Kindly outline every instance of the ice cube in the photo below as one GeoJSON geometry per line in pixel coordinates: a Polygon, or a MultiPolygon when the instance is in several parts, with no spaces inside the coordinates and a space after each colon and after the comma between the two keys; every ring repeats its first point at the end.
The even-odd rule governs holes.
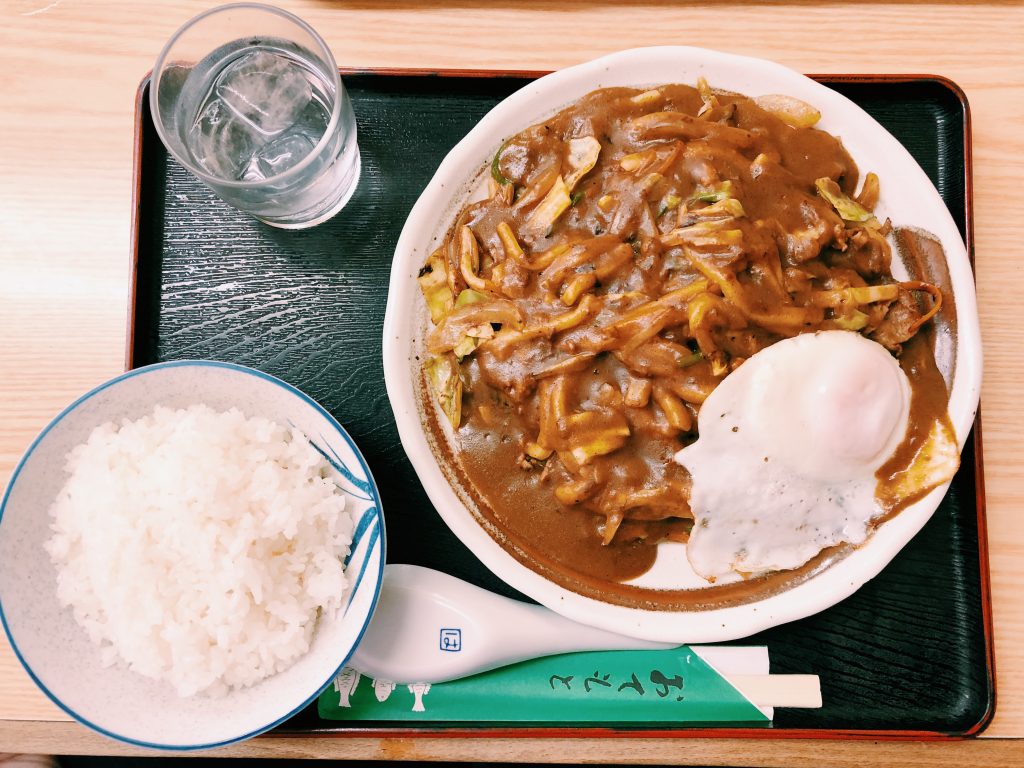
{"type": "Polygon", "coordinates": [[[297,164],[313,150],[315,145],[307,136],[300,134],[291,134],[281,137],[262,148],[257,154],[255,159],[260,172],[267,178],[280,174],[297,164]]]}
{"type": "Polygon", "coordinates": [[[237,180],[260,145],[249,127],[235,116],[220,100],[215,98],[208,103],[198,116],[190,132],[189,148],[194,158],[201,167],[213,176],[225,179],[237,180]]]}
{"type": "Polygon", "coordinates": [[[217,94],[231,110],[254,129],[266,136],[275,136],[293,124],[312,98],[311,88],[299,64],[284,56],[263,50],[258,50],[243,57],[226,69],[219,79],[216,90],[217,94]]]}
{"type": "Polygon", "coordinates": [[[330,121],[330,110],[314,97],[309,104],[300,113],[290,133],[300,133],[306,136],[315,144],[319,142],[326,132],[330,121]]]}

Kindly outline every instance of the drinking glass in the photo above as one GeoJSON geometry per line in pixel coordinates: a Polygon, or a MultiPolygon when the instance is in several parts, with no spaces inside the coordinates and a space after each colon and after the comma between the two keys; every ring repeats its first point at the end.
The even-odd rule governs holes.
{"type": "Polygon", "coordinates": [[[298,229],[313,226],[330,218],[348,202],[357,186],[360,168],[354,113],[333,57],[324,41],[309,25],[286,11],[256,3],[239,3],[214,8],[188,21],[168,42],[156,62],[150,85],[150,106],[156,130],[175,159],[231,205],[273,226],[298,229]]]}

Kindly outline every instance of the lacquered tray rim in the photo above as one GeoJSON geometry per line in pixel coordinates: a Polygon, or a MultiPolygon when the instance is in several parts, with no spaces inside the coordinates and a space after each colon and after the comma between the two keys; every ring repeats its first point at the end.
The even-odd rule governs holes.
{"type": "MultiPolygon", "coordinates": [[[[804,738],[911,741],[956,740],[979,735],[990,723],[996,711],[996,682],[986,512],[981,411],[980,404],[972,430],[977,516],[979,584],[983,624],[987,703],[980,719],[963,732],[919,730],[740,727],[691,727],[684,725],[670,729],[663,724],[652,726],[498,726],[483,724],[473,727],[436,724],[408,727],[346,725],[291,730],[284,724],[273,731],[279,735],[328,735],[337,737],[458,738],[572,738],[804,738]]],[[[891,85],[925,82],[941,86],[952,94],[963,110],[964,194],[965,247],[973,271],[974,267],[972,127],[970,104],[964,90],[950,78],[934,74],[824,74],[806,75],[824,84],[868,84],[891,85]]],[[[143,131],[151,71],[142,78],[135,96],[132,208],[130,235],[128,306],[125,357],[125,371],[135,367],[134,358],[143,174],[142,169],[143,131]]],[[[366,68],[338,66],[342,76],[535,79],[550,73],[544,70],[443,69],[421,68],[366,68]]]]}

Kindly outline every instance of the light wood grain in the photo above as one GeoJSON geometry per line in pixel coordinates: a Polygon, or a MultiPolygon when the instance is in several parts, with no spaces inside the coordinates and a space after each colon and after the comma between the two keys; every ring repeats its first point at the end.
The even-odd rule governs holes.
{"type": "MultiPolygon", "coordinates": [[[[1013,739],[990,739],[970,741],[838,741],[823,739],[669,739],[635,738],[597,739],[468,738],[455,741],[441,738],[372,738],[346,735],[315,738],[296,736],[264,736],[239,745],[197,755],[238,758],[327,759],[409,761],[459,761],[568,764],[631,763],[643,765],[693,765],[738,768],[856,768],[875,766],[910,768],[947,768],[952,765],[1009,768],[1024,765],[1024,743],[1013,739]]],[[[39,752],[60,744],[61,754],[134,755],[138,751],[92,733],[71,723],[54,723],[40,729],[36,723],[0,723],[0,745],[23,752],[39,752]]]]}
{"type": "MultiPolygon", "coordinates": [[[[649,44],[697,45],[770,58],[804,72],[935,73],[950,77],[966,90],[974,116],[976,267],[986,367],[982,401],[999,705],[986,737],[1024,737],[1024,410],[1018,404],[1017,382],[1024,378],[1017,320],[1019,296],[1024,295],[1024,228],[1019,191],[1024,170],[1024,7],[1017,3],[738,3],[660,6],[641,3],[511,2],[494,3],[332,2],[279,2],[306,19],[326,37],[340,64],[357,66],[553,69],[615,50],[649,44]]],[[[209,0],[154,3],[8,0],[0,6],[0,363],[0,481],[5,483],[31,438],[68,400],[122,369],[126,321],[133,113],[135,90],[165,41],[181,22],[210,5],[209,0]]],[[[546,744],[535,741],[319,739],[260,738],[232,754],[458,759],[684,762],[745,765],[820,765],[863,765],[1022,764],[1016,743],[992,738],[984,744],[884,744],[780,740],[763,743],[640,740],[546,744]]],[[[6,645],[0,642],[0,748],[97,752],[121,749],[66,720],[33,686],[6,645]]]]}

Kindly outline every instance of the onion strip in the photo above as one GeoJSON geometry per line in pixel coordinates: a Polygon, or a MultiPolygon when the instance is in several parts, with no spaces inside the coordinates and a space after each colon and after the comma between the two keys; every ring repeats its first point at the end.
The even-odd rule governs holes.
{"type": "Polygon", "coordinates": [[[477,272],[480,267],[480,259],[479,246],[474,234],[468,225],[464,225],[460,232],[460,270],[464,280],[469,287],[482,293],[495,292],[495,287],[488,281],[478,276],[477,272]]]}

